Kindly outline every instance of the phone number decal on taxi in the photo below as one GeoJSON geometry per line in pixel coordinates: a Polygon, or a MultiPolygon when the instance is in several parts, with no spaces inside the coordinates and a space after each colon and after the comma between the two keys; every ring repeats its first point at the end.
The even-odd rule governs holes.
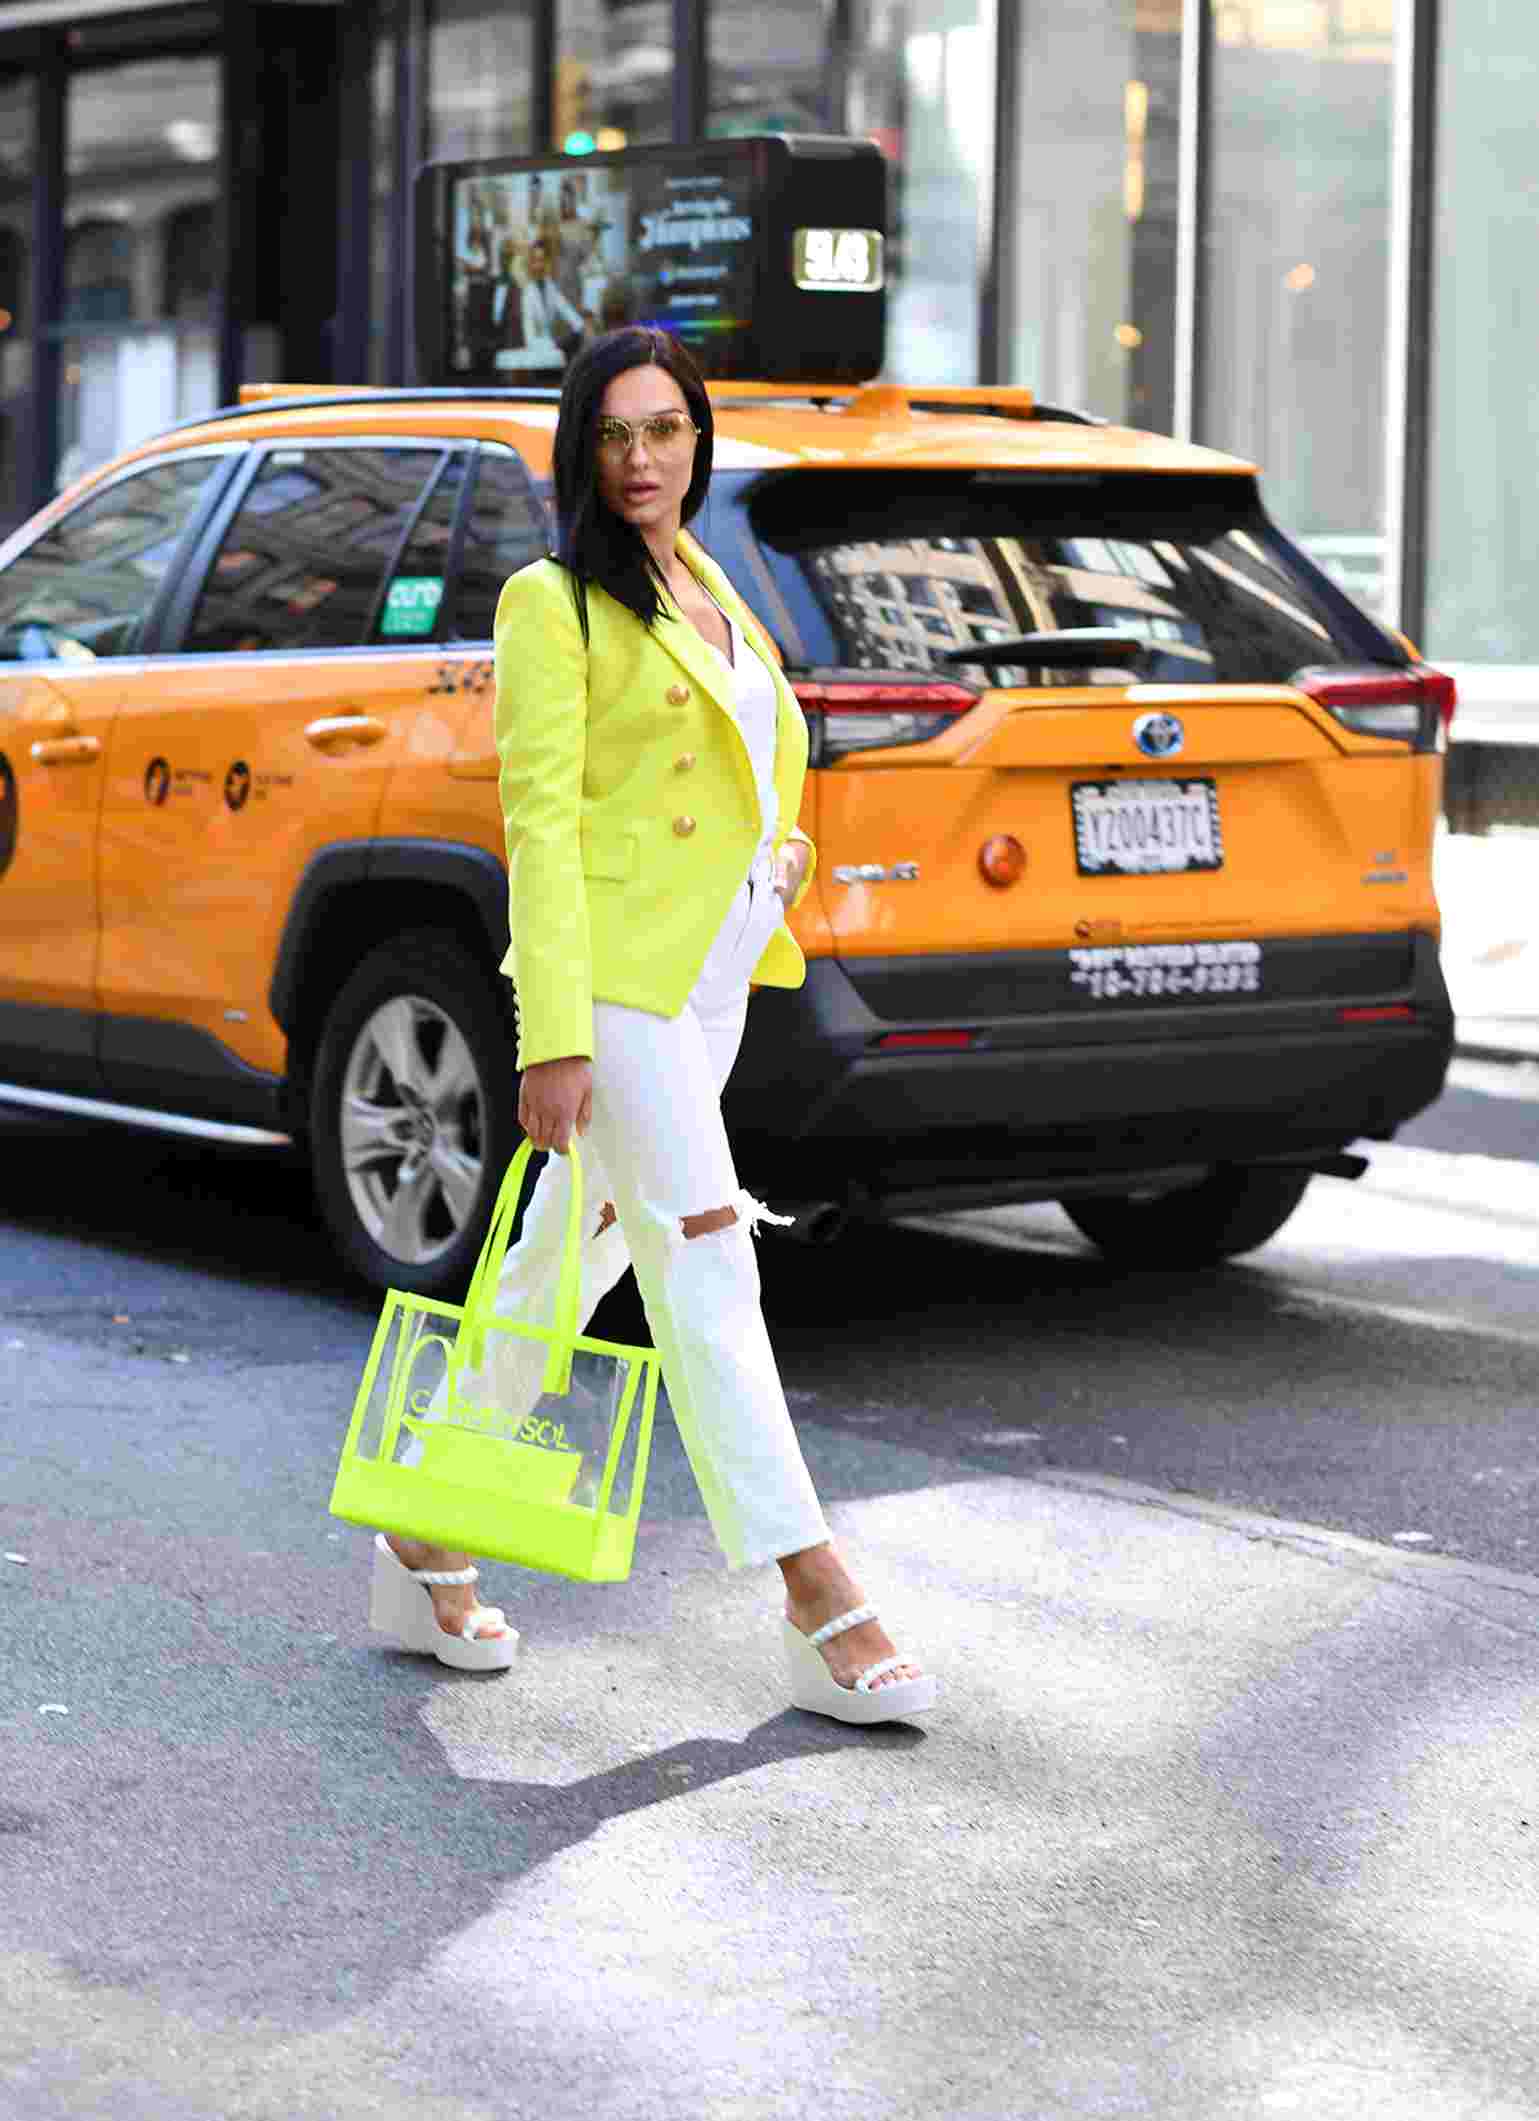
{"type": "Polygon", "coordinates": [[[1094,1001],[1259,993],[1262,986],[1262,951],[1260,943],[1248,941],[1129,945],[1070,949],[1070,982],[1094,1001]]]}

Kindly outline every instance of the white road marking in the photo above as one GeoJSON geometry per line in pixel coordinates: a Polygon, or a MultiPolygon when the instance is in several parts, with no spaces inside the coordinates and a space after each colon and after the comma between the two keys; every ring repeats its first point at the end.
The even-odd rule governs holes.
{"type": "Polygon", "coordinates": [[[1351,1296],[1286,1280],[1278,1284],[1288,1292],[1287,1310],[1334,1311],[1445,1334],[1473,1335],[1506,1344],[1539,1349],[1539,1330],[1530,1331],[1481,1320],[1470,1316],[1351,1296]]]}
{"type": "MultiPolygon", "coordinates": [[[[1264,1275],[1286,1307],[1353,1316],[1440,1334],[1467,1335],[1510,1346],[1539,1350],[1539,1304],[1533,1326],[1528,1325],[1520,1291],[1515,1307],[1510,1275],[1503,1294],[1488,1279],[1467,1310],[1447,1304],[1449,1264],[1474,1276],[1493,1266],[1521,1273],[1539,1268],[1539,1165],[1482,1155],[1461,1155],[1395,1143],[1364,1143],[1371,1169],[1353,1185],[1319,1179],[1294,1218],[1271,1244],[1246,1259],[1243,1267],[1264,1275]],[[1421,1303],[1359,1285],[1365,1276],[1416,1285],[1416,1269],[1424,1263],[1436,1268],[1445,1302],[1421,1303]],[[1487,1304],[1506,1316],[1480,1315],[1487,1304]]],[[[903,1219],[906,1227],[1028,1255],[1089,1259],[1093,1254],[1052,1203],[903,1219]]]]}

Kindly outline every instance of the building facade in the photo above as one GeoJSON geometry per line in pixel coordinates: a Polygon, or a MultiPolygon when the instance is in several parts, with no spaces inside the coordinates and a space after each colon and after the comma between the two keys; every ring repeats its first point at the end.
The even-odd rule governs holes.
{"type": "Polygon", "coordinates": [[[878,139],[892,163],[890,375],[905,382],[1014,382],[1120,420],[1190,436],[1258,460],[1273,514],[1356,594],[1442,659],[1539,667],[1539,397],[1527,380],[1539,332],[1539,12],[1501,0],[692,0],[207,0],[150,10],[118,0],[12,0],[0,5],[0,529],[140,435],[230,399],[241,380],[411,381],[412,172],[426,159],[642,144],[769,130],[854,132],[878,139]]]}

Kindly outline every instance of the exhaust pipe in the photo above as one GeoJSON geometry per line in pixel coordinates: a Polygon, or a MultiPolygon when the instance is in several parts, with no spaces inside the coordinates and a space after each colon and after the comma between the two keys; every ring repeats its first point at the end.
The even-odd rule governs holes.
{"type": "Polygon", "coordinates": [[[779,1228],[770,1224],[763,1226],[781,1236],[807,1245],[820,1246],[832,1243],[842,1234],[849,1220],[848,1209],[844,1204],[830,1200],[816,1201],[774,1201],[769,1204],[776,1214],[792,1215],[795,1219],[791,1227],[779,1228]]]}

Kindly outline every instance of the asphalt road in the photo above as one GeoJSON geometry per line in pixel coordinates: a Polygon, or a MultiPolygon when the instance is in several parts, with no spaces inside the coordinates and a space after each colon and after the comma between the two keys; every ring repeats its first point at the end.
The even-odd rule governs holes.
{"type": "MultiPolygon", "coordinates": [[[[1319,1179],[1281,1237],[1246,1261],[1206,1274],[1122,1276],[1104,1265],[1054,1207],[999,1211],[861,1231],[823,1249],[771,1237],[761,1248],[767,1309],[796,1411],[855,1441],[872,1434],[993,1470],[1050,1467],[1100,1471],[1386,1540],[1408,1531],[1430,1548],[1522,1570],[1539,1560],[1532,1383],[1539,1354],[1539,1067],[1460,1063],[1445,1098],[1390,1146],[1370,1147],[1374,1171],[1358,1184],[1319,1179]]],[[[3,1173],[0,1286],[12,1340],[32,1326],[123,1358],[127,1371],[185,1357],[239,1374],[248,1365],[361,1361],[376,1307],[337,1271],[299,1171],[261,1159],[0,1115],[3,1173]]],[[[598,1329],[645,1339],[641,1310],[628,1283],[601,1313],[598,1329]]]]}
{"type": "Polygon", "coordinates": [[[268,1163],[0,1118],[0,2104],[2,2121],[761,2121],[1061,2121],[1091,2116],[1522,2121],[1539,2113],[1539,1977],[1532,1955],[1537,1480],[1539,1101],[1523,1070],[1461,1068],[1450,1095],[1356,1187],[1321,1181],[1282,1237],[1246,1264],[1209,1275],[1113,1276],[1052,1209],[990,1213],[860,1234],[825,1252],[765,1244],[766,1302],[819,1489],[899,1634],[942,1673],[946,1705],[928,1729],[857,1734],[783,1709],[766,1576],[722,1573],[671,1428],[661,1432],[634,1577],[600,1591],[489,1570],[526,1643],[513,1675],[484,1683],[381,1649],[363,1625],[365,1538],[323,1515],[332,1464],[375,1307],[338,1278],[296,1173],[268,1163]]]}

